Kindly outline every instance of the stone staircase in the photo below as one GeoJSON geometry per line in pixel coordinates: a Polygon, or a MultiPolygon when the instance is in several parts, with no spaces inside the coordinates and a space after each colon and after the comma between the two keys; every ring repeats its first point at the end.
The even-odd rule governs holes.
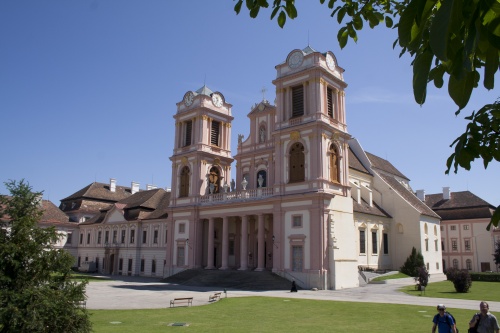
{"type": "Polygon", "coordinates": [[[259,272],[253,271],[222,270],[188,269],[164,279],[163,282],[178,284],[187,286],[202,287],[216,287],[229,289],[262,291],[265,290],[290,290],[291,285],[291,281],[281,277],[269,271],[263,271],[259,272]]]}

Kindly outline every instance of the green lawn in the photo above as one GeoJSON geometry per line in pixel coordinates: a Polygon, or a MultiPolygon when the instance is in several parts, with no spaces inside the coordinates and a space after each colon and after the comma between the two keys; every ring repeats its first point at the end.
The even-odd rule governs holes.
{"type": "Polygon", "coordinates": [[[411,276],[409,276],[403,273],[399,272],[398,273],[389,275],[380,276],[371,280],[372,281],[383,281],[393,279],[407,278],[411,276]]]}
{"type": "Polygon", "coordinates": [[[400,290],[408,294],[418,296],[426,297],[447,298],[458,299],[473,300],[498,301],[500,298],[500,282],[487,282],[473,281],[471,289],[468,293],[457,293],[454,288],[452,281],[440,281],[442,282],[429,283],[425,291],[425,294],[415,290],[414,285],[402,287],[400,290]]]}
{"type": "Polygon", "coordinates": [[[93,276],[88,274],[82,273],[73,273],[72,275],[71,273],[71,278],[77,281],[87,280],[90,281],[94,282],[105,281],[109,281],[110,279],[106,277],[93,276]]]}
{"type": "MultiPolygon", "coordinates": [[[[346,302],[260,297],[224,298],[215,303],[203,306],[142,310],[107,310],[91,311],[94,332],[103,332],[185,332],[352,332],[356,331],[420,333],[430,331],[432,327],[432,318],[436,312],[435,307],[424,306],[346,302]],[[177,327],[167,326],[172,323],[188,323],[189,327],[177,327]]],[[[452,313],[456,319],[461,332],[467,332],[467,324],[475,311],[469,310],[453,309],[452,313]]]]}

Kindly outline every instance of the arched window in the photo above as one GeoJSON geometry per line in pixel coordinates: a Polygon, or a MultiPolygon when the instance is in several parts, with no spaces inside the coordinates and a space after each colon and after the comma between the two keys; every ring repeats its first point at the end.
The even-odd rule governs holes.
{"type": "Polygon", "coordinates": [[[453,268],[458,269],[458,259],[453,259],[453,268]]]}
{"type": "Polygon", "coordinates": [[[467,270],[472,270],[472,263],[471,259],[467,259],[466,262],[466,266],[467,270]]]}
{"type": "Polygon", "coordinates": [[[305,172],[304,163],[305,159],[304,150],[304,146],[299,142],[293,144],[290,150],[290,183],[296,182],[300,182],[305,180],[305,172]]]}
{"type": "Polygon", "coordinates": [[[264,170],[260,170],[257,174],[257,188],[262,187],[267,187],[267,172],[264,170]]]}
{"type": "Polygon", "coordinates": [[[213,166],[210,170],[209,177],[209,193],[213,194],[218,193],[219,193],[220,187],[220,174],[218,168],[214,167],[213,166]]]}
{"type": "Polygon", "coordinates": [[[185,166],[181,169],[180,180],[179,197],[187,197],[189,194],[189,174],[190,172],[189,167],[185,166]]]}
{"type": "Polygon", "coordinates": [[[330,159],[330,181],[339,183],[340,182],[340,178],[339,171],[340,171],[339,164],[339,156],[338,151],[335,145],[331,144],[329,152],[330,156],[329,161],[330,159]]]}

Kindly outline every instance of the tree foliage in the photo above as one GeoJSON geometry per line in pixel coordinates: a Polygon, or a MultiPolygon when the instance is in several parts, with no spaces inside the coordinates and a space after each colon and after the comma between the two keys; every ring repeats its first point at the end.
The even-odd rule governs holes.
{"type": "Polygon", "coordinates": [[[426,267],[425,266],[421,266],[417,268],[417,275],[416,279],[418,282],[418,284],[421,291],[421,287],[426,287],[428,284],[430,275],[426,267]]]}
{"type": "Polygon", "coordinates": [[[425,267],[425,265],[423,257],[420,251],[417,252],[416,248],[412,246],[412,250],[411,253],[404,263],[400,268],[400,272],[401,272],[409,276],[416,277],[418,277],[419,269],[421,267],[425,267]]]}
{"type": "Polygon", "coordinates": [[[90,332],[91,328],[88,312],[79,306],[79,302],[85,301],[85,288],[86,282],[76,282],[70,279],[71,275],[71,269],[74,259],[69,253],[64,250],[54,248],[52,244],[56,243],[60,236],[54,228],[40,228],[37,223],[42,215],[40,202],[42,193],[34,193],[29,185],[23,181],[17,182],[11,181],[4,184],[12,196],[0,196],[0,332],[90,332]]]}
{"type": "Polygon", "coordinates": [[[497,266],[500,265],[500,240],[497,240],[495,244],[495,251],[493,255],[494,257],[494,261],[497,266]]]}
{"type": "MultiPolygon", "coordinates": [[[[394,47],[399,46],[401,50],[400,56],[408,53],[412,58],[414,100],[419,104],[425,103],[428,83],[433,82],[438,89],[444,86],[446,76],[448,93],[458,108],[456,115],[467,105],[473,90],[482,80],[482,85],[489,90],[494,88],[495,74],[499,71],[500,57],[500,2],[495,0],[319,0],[320,4],[327,4],[333,18],[341,25],[336,36],[341,48],[345,47],[349,39],[358,40],[357,32],[363,29],[366,22],[371,29],[381,24],[398,30],[398,37],[394,43],[394,47]]],[[[475,132],[483,134],[476,136],[470,144],[464,146],[463,141],[467,139],[467,132],[452,143],[456,150],[447,161],[447,174],[451,165],[463,167],[469,170],[471,162],[476,158],[482,157],[486,168],[492,158],[500,162],[498,139],[498,114],[492,113],[487,105],[467,119],[471,121],[467,128],[468,133],[472,131],[471,127],[478,126],[475,132]],[[496,126],[497,144],[491,145],[491,137],[484,134],[493,133],[496,126]],[[474,150],[479,147],[483,149],[474,150]]],[[[278,25],[283,29],[287,18],[293,19],[299,16],[293,0],[272,0],[271,20],[277,18],[278,25]]],[[[239,14],[244,4],[254,19],[261,9],[270,7],[268,0],[237,0],[234,10],[239,14]]],[[[492,225],[498,226],[500,218],[500,205],[488,227],[492,225]]],[[[490,104],[498,109],[498,103],[490,104]]]]}
{"type": "Polygon", "coordinates": [[[467,293],[470,289],[472,285],[472,280],[470,275],[468,271],[466,270],[459,270],[455,272],[452,282],[457,293],[467,293]]]}

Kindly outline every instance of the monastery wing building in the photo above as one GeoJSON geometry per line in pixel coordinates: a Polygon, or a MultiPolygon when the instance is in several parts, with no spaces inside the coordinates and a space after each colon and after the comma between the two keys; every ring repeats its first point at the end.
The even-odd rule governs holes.
{"type": "Polygon", "coordinates": [[[414,195],[407,178],[389,162],[363,150],[361,146],[347,131],[345,102],[347,85],[343,78],[343,71],[332,52],[321,53],[309,47],[291,51],[284,62],[276,66],[276,105],[264,100],[254,106],[249,114],[250,125],[248,138],[238,134],[238,150],[233,159],[231,152],[231,107],[224,95],[205,86],[195,91],[188,91],[177,105],[174,149],[172,157],[172,190],[166,223],[168,239],[165,243],[164,276],[169,276],[189,268],[271,271],[290,280],[295,280],[302,288],[339,289],[359,286],[358,271],[364,269],[399,269],[414,247],[421,251],[430,274],[442,272],[440,217],[414,195]],[[231,167],[235,160],[236,179],[230,179],[231,167]]]}

